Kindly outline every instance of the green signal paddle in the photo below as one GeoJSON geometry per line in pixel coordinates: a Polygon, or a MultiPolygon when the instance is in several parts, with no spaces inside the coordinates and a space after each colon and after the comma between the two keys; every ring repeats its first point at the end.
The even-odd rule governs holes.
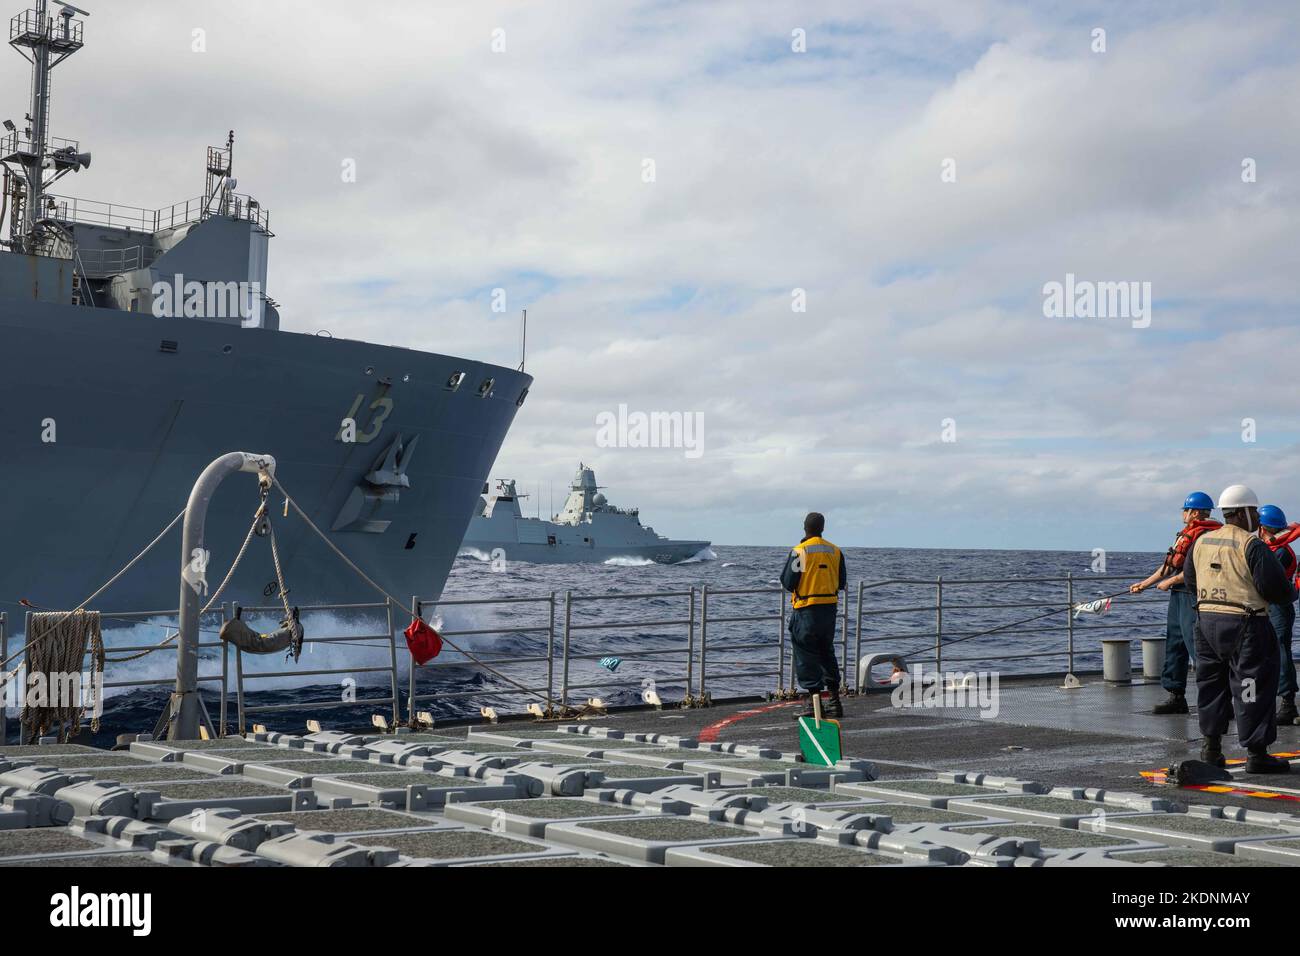
{"type": "Polygon", "coordinates": [[[800,717],[798,721],[800,749],[807,763],[820,766],[834,766],[842,758],[840,728],[838,722],[821,718],[821,705],[820,692],[813,692],[812,697],[814,713],[814,718],[800,717]]]}

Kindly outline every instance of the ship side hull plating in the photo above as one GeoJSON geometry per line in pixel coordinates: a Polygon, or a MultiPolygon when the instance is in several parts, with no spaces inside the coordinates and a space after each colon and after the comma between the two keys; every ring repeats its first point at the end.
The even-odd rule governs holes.
{"type": "MultiPolygon", "coordinates": [[[[212,459],[233,449],[274,455],[282,483],[340,549],[397,597],[438,597],[480,491],[531,378],[519,372],[453,357],[338,339],[96,309],[0,300],[0,406],[0,486],[5,492],[0,514],[0,610],[8,611],[13,632],[19,598],[50,608],[74,607],[129,561],[184,505],[195,478],[212,459]],[[410,484],[367,511],[386,531],[330,530],[347,502],[398,434],[412,451],[404,469],[410,484]],[[350,414],[357,422],[358,442],[339,441],[340,424],[350,414]],[[459,390],[446,389],[449,376],[466,373],[459,390]],[[478,394],[487,378],[495,380],[489,398],[478,394]]],[[[272,506],[292,604],[381,601],[292,512],[284,518],[279,494],[272,506]]],[[[107,611],[176,608],[180,563],[178,530],[92,606],[107,611]]],[[[219,584],[250,525],[259,497],[251,475],[228,478],[212,501],[208,517],[209,587],[219,584]]],[[[247,605],[273,603],[275,575],[267,542],[256,538],[224,598],[247,605]]]]}

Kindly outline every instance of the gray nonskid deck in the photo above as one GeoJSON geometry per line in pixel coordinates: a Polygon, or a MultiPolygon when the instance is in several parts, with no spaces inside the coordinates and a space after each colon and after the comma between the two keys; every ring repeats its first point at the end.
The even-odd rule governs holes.
{"type": "MultiPolygon", "coordinates": [[[[907,733],[874,733],[899,724],[885,694],[850,700],[842,723],[846,751],[871,758],[846,761],[828,771],[797,762],[792,712],[733,705],[686,711],[635,711],[577,724],[518,723],[439,729],[437,734],[268,733],[245,740],[133,744],[128,754],[53,747],[0,749],[0,865],[335,866],[990,866],[1295,865],[1300,862],[1300,815],[1286,812],[1291,802],[1154,787],[1139,772],[1185,758],[1196,745],[1141,714],[1149,694],[1143,689],[1084,686],[1060,721],[1040,711],[1060,691],[1041,680],[1005,684],[999,720],[907,711],[907,733]],[[706,729],[733,715],[743,718],[720,728],[706,729]]],[[[1291,745],[1297,729],[1283,727],[1278,749],[1291,745]]]]}

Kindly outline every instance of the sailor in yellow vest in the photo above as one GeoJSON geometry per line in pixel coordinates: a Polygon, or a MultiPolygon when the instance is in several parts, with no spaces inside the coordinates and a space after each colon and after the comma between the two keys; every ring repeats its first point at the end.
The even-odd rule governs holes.
{"type": "Polygon", "coordinates": [[[1226,766],[1221,741],[1235,712],[1238,743],[1248,751],[1247,773],[1289,773],[1289,763],[1266,752],[1277,736],[1274,702],[1279,678],[1279,646],[1268,617],[1268,605],[1290,599],[1291,587],[1280,562],[1256,533],[1259,529],[1258,498],[1246,485],[1233,485],[1223,491],[1218,500],[1225,524],[1222,528],[1204,534],[1196,540],[1184,563],[1184,581],[1196,598],[1197,619],[1195,627],[1197,701],[1200,726],[1205,739],[1200,759],[1220,767],[1226,766]]]}
{"type": "Polygon", "coordinates": [[[781,574],[781,584],[790,593],[793,610],[789,624],[794,664],[798,682],[809,692],[809,706],[801,716],[813,716],[812,695],[827,691],[830,699],[822,713],[828,717],[842,717],[842,705],[839,697],[840,673],[835,651],[838,593],[847,587],[846,563],[839,548],[822,537],[825,521],[823,515],[813,512],[804,519],[804,538],[792,549],[781,574]]]}

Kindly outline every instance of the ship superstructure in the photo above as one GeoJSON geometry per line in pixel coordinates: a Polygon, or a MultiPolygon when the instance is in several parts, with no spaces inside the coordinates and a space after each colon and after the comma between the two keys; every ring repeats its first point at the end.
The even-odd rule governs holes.
{"type": "Polygon", "coordinates": [[[576,563],[601,562],[617,558],[634,558],[669,564],[689,559],[709,547],[710,541],[668,539],[640,522],[639,509],[624,509],[611,505],[596,483],[593,469],[580,463],[562,509],[549,521],[522,516],[515,480],[498,480],[495,494],[486,488],[464,538],[461,553],[482,556],[499,550],[509,559],[540,563],[576,563]]]}
{"type": "MultiPolygon", "coordinates": [[[[280,330],[280,309],[267,293],[271,216],[257,200],[236,190],[233,132],[206,153],[202,196],[153,210],[57,195],[50,187],[92,161],[79,142],[50,136],[50,74],[83,45],[86,13],[69,4],[39,0],[10,21],[10,45],[32,63],[29,109],[21,121],[5,120],[0,150],[5,172],[0,224],[10,227],[0,249],[0,480],[7,492],[0,513],[0,601],[72,608],[122,566],[179,511],[197,474],[212,458],[233,448],[262,448],[276,457],[285,486],[340,548],[394,594],[439,594],[480,488],[532,379],[519,371],[440,354],[280,330]]],[[[295,602],[371,600],[377,597],[300,525],[284,521],[282,549],[295,602]]],[[[104,609],[164,607],[175,598],[176,555],[172,547],[157,549],[98,602],[104,609]]],[[[246,489],[222,489],[211,508],[208,534],[214,567],[225,568],[246,534],[255,504],[246,489]]],[[[253,604],[273,595],[276,577],[265,548],[253,548],[232,584],[229,598],[253,604]]]]}

